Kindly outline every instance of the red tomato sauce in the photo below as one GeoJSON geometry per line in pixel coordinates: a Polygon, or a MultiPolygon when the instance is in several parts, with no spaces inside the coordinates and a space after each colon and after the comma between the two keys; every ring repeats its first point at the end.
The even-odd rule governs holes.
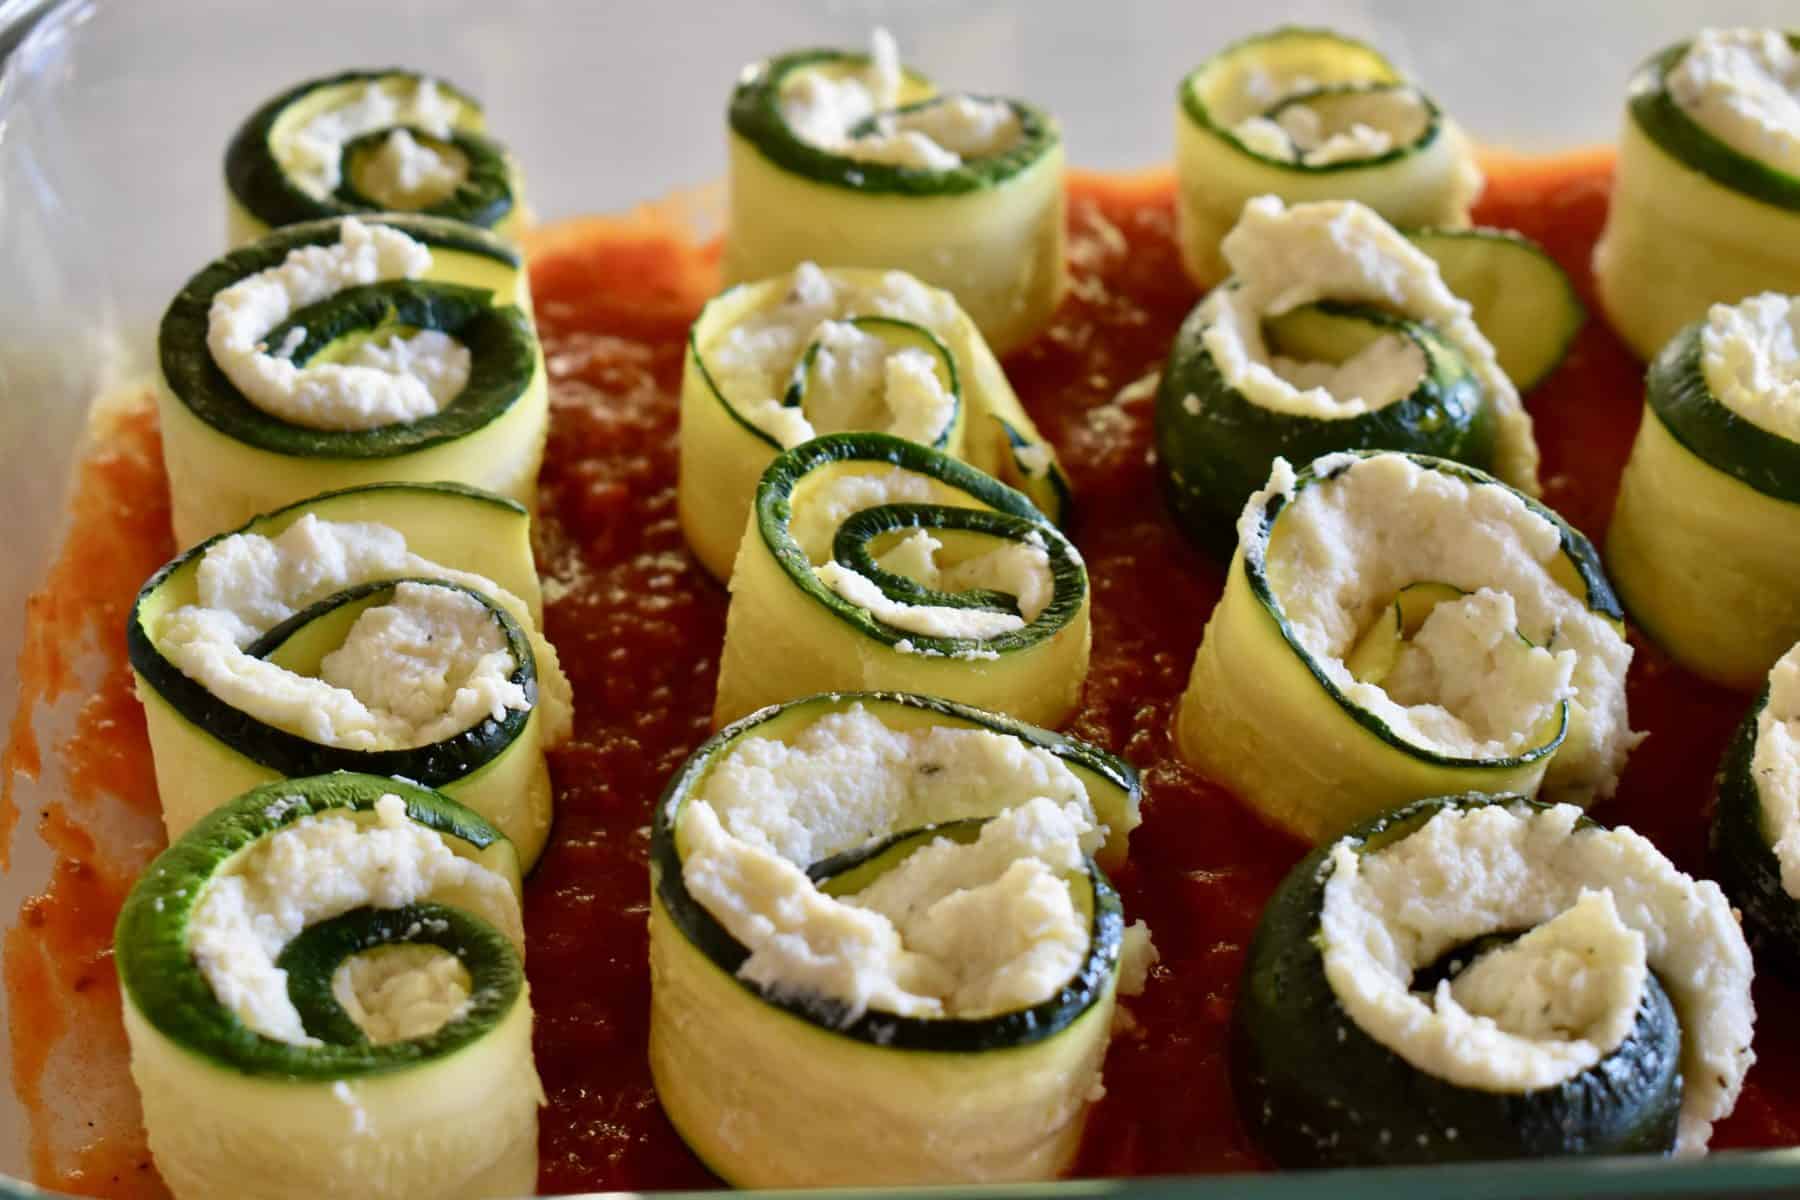
{"type": "MultiPolygon", "coordinates": [[[[538,1065],[549,1099],[542,1113],[540,1188],[546,1192],[705,1186],[713,1182],[660,1113],[648,1071],[647,861],[649,809],[672,771],[707,736],[727,595],[687,554],[675,516],[677,398],[686,328],[717,284],[717,254],[671,223],[640,214],[558,227],[534,240],[532,284],[554,392],[538,547],[547,593],[546,624],[576,691],[575,736],[551,756],[559,810],[550,848],[528,884],[526,918],[538,1065]]],[[[1265,1166],[1237,1125],[1225,1071],[1225,1035],[1245,947],[1268,895],[1304,850],[1175,759],[1169,726],[1221,579],[1221,569],[1186,544],[1160,506],[1151,454],[1151,389],[1137,382],[1160,367],[1177,325],[1197,298],[1174,249],[1171,177],[1161,173],[1132,177],[1077,175],[1070,185],[1072,291],[1048,331],[1005,363],[1017,392],[1057,448],[1078,492],[1074,537],[1091,572],[1094,651],[1082,705],[1068,729],[1133,761],[1145,774],[1144,822],[1117,883],[1129,916],[1149,921],[1162,957],[1110,1053],[1076,1173],[1098,1175],[1221,1172],[1265,1166]]],[[[45,1086],[55,1063],[17,1051],[44,1031],[81,1033],[107,1050],[88,1069],[115,1092],[124,1072],[115,979],[105,946],[122,888],[147,848],[99,850],[81,838],[81,804],[44,816],[61,859],[49,893],[33,900],[5,945],[18,1089],[33,1113],[40,1181],[102,1194],[156,1194],[134,1114],[97,1125],[59,1151],[42,1133],[68,1100],[45,1086]]],[[[1715,763],[1749,699],[1698,682],[1636,636],[1629,696],[1633,725],[1653,735],[1634,753],[1618,794],[1595,814],[1646,832],[1686,870],[1703,874],[1706,811],[1715,763]]],[[[1526,401],[1536,420],[1548,502],[1599,541],[1641,411],[1641,368],[1599,320],[1589,320],[1560,370],[1526,401]]],[[[1611,184],[1608,152],[1539,159],[1494,158],[1476,221],[1516,229],[1548,246],[1597,312],[1588,264],[1611,184]]],[[[1800,996],[1767,979],[1757,984],[1758,1058],[1735,1114],[1716,1130],[1718,1148],[1800,1144],[1800,1035],[1778,1019],[1800,996]]],[[[117,646],[86,725],[54,754],[84,790],[117,785],[141,812],[148,753],[117,646]]],[[[86,629],[99,609],[117,629],[130,593],[167,552],[166,534],[143,532],[155,553],[97,582],[60,564],[31,610],[31,645],[53,647],[86,629]]],[[[102,502],[79,510],[64,564],[116,543],[106,503],[136,514],[164,504],[161,471],[142,465],[154,429],[125,427],[138,446],[134,469],[82,484],[102,502]]],[[[42,652],[22,665],[27,700],[71,687],[58,656],[42,652]]],[[[29,772],[38,766],[27,720],[6,761],[29,772]]]]}

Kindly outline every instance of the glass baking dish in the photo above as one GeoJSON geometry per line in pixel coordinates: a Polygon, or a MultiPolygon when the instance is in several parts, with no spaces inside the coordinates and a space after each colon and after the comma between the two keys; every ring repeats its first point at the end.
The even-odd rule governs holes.
{"type": "MultiPolygon", "coordinates": [[[[70,471],[92,400],[149,369],[152,324],[178,283],[221,248],[225,225],[220,157],[233,125],[281,84],[346,66],[403,63],[447,76],[486,101],[491,124],[526,166],[530,202],[540,220],[625,208],[715,179],[723,170],[722,110],[730,79],[745,60],[796,44],[860,44],[881,23],[938,79],[1027,96],[1059,115],[1073,163],[1107,170],[1150,166],[1170,157],[1176,80],[1214,46],[1277,21],[1329,25],[1371,40],[1432,87],[1440,102],[1482,141],[1538,150],[1612,138],[1628,70],[1647,53],[1703,24],[1792,24],[1793,0],[1655,0],[1598,6],[1527,0],[1497,6],[1465,0],[1297,0],[1252,11],[1163,0],[1115,0],[1100,10],[1078,0],[985,0],[957,5],[864,1],[826,6],[751,0],[723,6],[628,0],[589,5],[523,0],[501,5],[439,0],[375,5],[339,0],[273,6],[222,0],[0,2],[0,230],[0,474],[10,495],[0,525],[13,566],[0,574],[0,720],[12,720],[25,604],[60,540],[70,471]]],[[[1161,1196],[1712,1196],[1800,1193],[1800,1151],[1721,1154],[1698,1164],[1619,1161],[1279,1175],[1096,1181],[965,1191],[968,1195],[1161,1196]]],[[[0,925],[43,885],[50,858],[31,821],[23,820],[0,882],[0,925]]],[[[0,1092],[0,1172],[28,1174],[25,1123],[9,1088],[0,1092]]],[[[58,784],[53,771],[15,796],[25,815],[58,784]]],[[[33,714],[41,735],[52,738],[74,709],[70,703],[33,714]]],[[[9,1177],[0,1180],[0,1197],[49,1195],[9,1177]]],[[[0,1066],[11,1072],[11,1042],[0,1042],[0,1066]]]]}

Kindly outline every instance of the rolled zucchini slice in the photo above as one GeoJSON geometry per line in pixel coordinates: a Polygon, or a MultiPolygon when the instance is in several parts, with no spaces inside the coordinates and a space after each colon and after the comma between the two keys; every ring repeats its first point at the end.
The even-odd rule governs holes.
{"type": "Polygon", "coordinates": [[[1765,686],[1730,742],[1719,771],[1717,802],[1710,831],[1714,868],[1726,895],[1742,914],[1742,921],[1759,963],[1792,980],[1800,980],[1800,841],[1793,833],[1800,825],[1800,649],[1799,645],[1782,656],[1768,676],[1765,686]]]}
{"type": "Polygon", "coordinates": [[[1602,829],[1569,805],[1547,805],[1516,796],[1459,796],[1422,800],[1364,824],[1302,860],[1272,897],[1250,948],[1234,1012],[1231,1069],[1239,1112],[1256,1142],[1282,1167],[1410,1164],[1560,1155],[1704,1152],[1714,1123],[1730,1113],[1754,1056],[1751,952],[1719,887],[1680,873],[1648,840],[1628,829],[1602,829]]]}
{"type": "Polygon", "coordinates": [[[1705,316],[1710,306],[1770,291],[1800,294],[1800,123],[1791,95],[1800,80],[1800,32],[1759,29],[1708,29],[1649,58],[1630,82],[1606,224],[1594,254],[1595,281],[1602,309],[1612,327],[1640,358],[1649,361],[1686,325],[1705,316]]]}
{"type": "Polygon", "coordinates": [[[1119,901],[1094,858],[1121,860],[1140,802],[1136,775],[1126,763],[1084,744],[989,713],[925,696],[868,693],[819,695],[765,710],[715,735],[674,777],[656,808],[652,831],[650,1062],[660,1101],[679,1134],[728,1183],[752,1187],[913,1184],[1049,1178],[1071,1162],[1107,1044],[1125,937],[1119,901]]]}
{"type": "Polygon", "coordinates": [[[821,434],[868,430],[889,433],[939,449],[1023,491],[1056,523],[1067,520],[1069,487],[1052,448],[1032,424],[981,334],[950,294],[898,271],[827,269],[806,262],[783,275],[730,289],[709,302],[692,328],[683,369],[678,500],[681,523],[690,547],[707,571],[722,579],[729,575],[760,476],[778,454],[821,434]]]}
{"type": "Polygon", "coordinates": [[[1612,793],[1637,735],[1629,729],[1625,683],[1631,656],[1619,608],[1591,544],[1557,515],[1490,476],[1444,460],[1385,452],[1328,455],[1296,474],[1280,459],[1267,486],[1246,504],[1222,597],[1208,622],[1178,714],[1177,741],[1182,756],[1271,820],[1310,840],[1319,841],[1398,804],[1435,794],[1520,792],[1583,804],[1612,793]]]}
{"type": "Polygon", "coordinates": [[[761,480],[733,573],[714,717],[722,725],[769,704],[820,691],[870,689],[914,691],[937,695],[1054,727],[1074,710],[1086,672],[1091,641],[1087,576],[1079,552],[1021,494],[936,450],[881,434],[839,434],[809,441],[777,457],[761,480]]]}
{"type": "Polygon", "coordinates": [[[187,551],[155,574],[141,589],[126,629],[128,653],[146,715],[166,827],[172,840],[236,794],[275,780],[341,770],[400,777],[440,789],[506,833],[527,869],[537,861],[552,822],[552,797],[544,750],[566,737],[570,724],[570,688],[550,645],[539,632],[539,594],[524,509],[503,498],[448,484],[388,484],[324,495],[264,516],[187,551]]]}
{"type": "Polygon", "coordinates": [[[333,1195],[476,1198],[527,1194],[535,1185],[540,1084],[532,1059],[532,1018],[522,960],[519,866],[511,843],[477,815],[431,790],[384,777],[338,774],[278,782],[246,793],[195,825],[149,865],[120,912],[114,947],[135,1081],[157,1169],[179,1200],[230,1195],[281,1200],[333,1195]]]}
{"type": "Polygon", "coordinates": [[[533,507],[548,418],[548,386],[517,249],[471,226],[434,218],[386,215],[368,220],[345,218],[289,226],[214,262],[190,280],[167,309],[160,326],[158,406],[177,542],[185,546],[284,504],[324,491],[387,480],[454,481],[488,489],[533,507]]]}
{"type": "Polygon", "coordinates": [[[754,281],[792,270],[801,263],[902,270],[953,294],[998,354],[1019,346],[1046,324],[1065,292],[1063,151],[1059,130],[1048,115],[1019,100],[940,91],[924,77],[901,66],[891,37],[878,32],[872,54],[817,49],[788,53],[753,65],[743,72],[730,102],[728,223],[723,266],[728,282],[754,281]]]}
{"type": "Polygon", "coordinates": [[[515,240],[525,225],[522,182],[517,165],[504,147],[484,134],[485,116],[480,102],[447,82],[411,70],[352,70],[303,82],[262,104],[239,127],[228,146],[225,161],[229,238],[233,248],[257,241],[275,227],[361,213],[414,212],[478,226],[515,240]]]}
{"type": "Polygon", "coordinates": [[[1800,362],[1795,353],[1795,335],[1800,329],[1800,298],[1769,294],[1712,308],[1706,318],[1684,329],[1654,360],[1647,374],[1645,411],[1622,480],[1606,543],[1607,562],[1631,617],[1685,668],[1724,685],[1749,692],[1761,687],[1768,669],[1800,636],[1800,596],[1794,588],[1793,564],[1800,553],[1800,362]]]}
{"type": "MultiPolygon", "coordinates": [[[[1221,248],[1233,275],[1195,308],[1178,333],[1159,383],[1155,419],[1158,469],[1170,508],[1187,534],[1222,557],[1232,551],[1238,514],[1279,457],[1302,463],[1334,451],[1380,449],[1425,453],[1492,470],[1517,488],[1536,493],[1538,453],[1531,421],[1491,342],[1465,303],[1448,286],[1430,255],[1361,203],[1338,201],[1286,206],[1272,196],[1249,202],[1221,248]]],[[[1495,241],[1489,259],[1531,251],[1495,241]]]]}
{"type": "Polygon", "coordinates": [[[1484,183],[1470,145],[1458,127],[1372,47],[1331,31],[1289,27],[1253,36],[1227,47],[1192,71],[1180,83],[1176,116],[1177,234],[1186,271],[1203,287],[1213,287],[1231,272],[1219,244],[1251,198],[1271,194],[1291,203],[1339,199],[1360,201],[1396,225],[1466,227],[1471,204],[1484,183]]]}

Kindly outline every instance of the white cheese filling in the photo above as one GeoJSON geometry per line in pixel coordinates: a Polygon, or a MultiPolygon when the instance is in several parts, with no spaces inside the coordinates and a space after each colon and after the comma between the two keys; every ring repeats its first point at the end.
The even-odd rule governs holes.
{"type": "Polygon", "coordinates": [[[1775,170],[1800,175],[1800,58],[1781,31],[1772,29],[1704,29],[1664,80],[1672,100],[1698,124],[1727,145],[1775,170]]]}
{"type": "Polygon", "coordinates": [[[1616,1048],[1632,1027],[1650,968],[1667,990],[1682,1029],[1683,1094],[1677,1151],[1703,1151],[1715,1122],[1731,1111],[1753,1056],[1752,958],[1728,903],[1716,885],[1681,874],[1650,842],[1629,829],[1577,828],[1579,809],[1560,804],[1546,811],[1514,806],[1441,811],[1418,830],[1370,855],[1359,854],[1347,838],[1331,849],[1321,917],[1324,973],[1344,1012],[1361,1030],[1421,1070],[1460,1086],[1505,1092],[1524,1092],[1570,1079],[1616,1048]],[[1413,972],[1482,935],[1532,929],[1507,949],[1492,952],[1429,994],[1412,991],[1413,972]]]}
{"type": "Polygon", "coordinates": [[[1538,745],[1557,704],[1568,703],[1568,730],[1543,779],[1548,798],[1586,800],[1613,794],[1627,755],[1642,737],[1629,729],[1625,685],[1632,649],[1618,629],[1560,583],[1561,532],[1509,488],[1472,484],[1393,453],[1363,458],[1327,456],[1313,465],[1321,479],[1295,494],[1293,470],[1279,459],[1267,489],[1251,497],[1239,527],[1246,556],[1262,559],[1279,608],[1305,654],[1355,704],[1379,718],[1403,740],[1421,748],[1461,758],[1493,758],[1538,745]],[[1389,608],[1400,589],[1419,582],[1442,582],[1472,595],[1436,608],[1397,666],[1390,689],[1355,680],[1344,659],[1372,623],[1392,617],[1389,608]],[[1274,495],[1292,496],[1277,518],[1275,537],[1265,537],[1260,514],[1274,495]],[[1535,645],[1521,648],[1514,640],[1519,634],[1535,645]]]}
{"type": "Polygon", "coordinates": [[[1757,720],[1751,771],[1761,809],[1762,829],[1779,863],[1783,890],[1791,897],[1800,898],[1800,646],[1793,647],[1777,662],[1769,675],[1767,700],[1757,720]]]}
{"type": "Polygon", "coordinates": [[[1716,304],[1711,307],[1701,333],[1701,367],[1706,386],[1719,403],[1758,428],[1790,442],[1800,442],[1800,297],[1765,292],[1732,305],[1716,304]]]}
{"type": "Polygon", "coordinates": [[[395,944],[347,957],[333,974],[332,992],[339,1005],[371,1042],[377,1045],[429,1036],[468,1011],[472,982],[468,971],[454,955],[434,945],[395,944]]]}
{"type": "MultiPolygon", "coordinates": [[[[291,133],[280,130],[270,141],[282,168],[295,185],[318,200],[328,199],[342,183],[342,158],[345,144],[366,134],[395,126],[411,126],[439,139],[447,139],[463,115],[463,103],[438,88],[436,80],[425,78],[414,83],[402,80],[372,80],[350,90],[342,102],[324,109],[291,133]]],[[[419,147],[436,159],[435,152],[419,147]]]]}
{"type": "MultiPolygon", "coordinates": [[[[314,1045],[287,993],[287,972],[274,964],[286,945],[308,927],[360,907],[395,908],[426,901],[455,905],[485,920],[522,948],[523,932],[517,899],[507,879],[453,852],[438,834],[409,820],[400,797],[387,794],[376,803],[372,822],[337,813],[304,817],[266,837],[226,863],[205,886],[187,926],[187,945],[218,1001],[254,1032],[294,1045],[314,1045]]],[[[433,1014],[454,1011],[444,1006],[454,988],[440,986],[439,968],[427,967],[430,978],[420,981],[413,1001],[399,1003],[411,991],[358,969],[358,981],[373,986],[350,993],[371,1023],[363,1028],[412,1037],[433,1014]],[[375,992],[392,990],[391,1000],[378,999],[375,992]]]]}
{"type": "Polygon", "coordinates": [[[942,727],[894,730],[859,704],[815,721],[787,741],[751,736],[732,747],[683,810],[679,833],[684,846],[683,879],[690,892],[751,952],[739,974],[786,998],[820,998],[841,1007],[846,1024],[871,1009],[907,1017],[981,1016],[1030,1006],[1052,997],[1078,969],[1090,945],[1089,920],[1075,902],[1067,879],[1105,839],[1080,780],[1054,754],[988,730],[942,727]],[[806,877],[805,866],[893,833],[951,820],[993,816],[972,844],[937,838],[852,897],[829,897],[806,877]]]}
{"type": "Polygon", "coordinates": [[[940,439],[956,417],[956,399],[938,380],[926,350],[895,347],[847,322],[853,316],[886,317],[909,322],[933,332],[948,345],[956,345],[962,315],[953,297],[900,271],[884,273],[874,287],[867,287],[809,262],[798,265],[781,300],[734,323],[698,348],[714,385],[737,414],[787,449],[827,432],[873,429],[929,444],[940,439]],[[820,346],[813,376],[798,407],[782,403],[799,362],[816,342],[820,346]]]}
{"type": "MultiPolygon", "coordinates": [[[[1417,142],[1429,128],[1430,112],[1421,94],[1410,88],[1372,90],[1352,96],[1331,95],[1329,116],[1303,101],[1282,105],[1279,100],[1261,115],[1249,116],[1231,127],[1231,133],[1252,152],[1275,161],[1314,166],[1370,160],[1417,142]]],[[[1315,90],[1311,80],[1299,79],[1280,99],[1315,90]]]]}
{"type": "MultiPolygon", "coordinates": [[[[309,513],[273,539],[253,534],[233,534],[205,552],[197,572],[198,600],[164,615],[154,633],[159,652],[226,705],[321,745],[357,750],[402,749],[428,745],[531,705],[522,687],[510,678],[519,667],[494,616],[472,596],[445,588],[402,582],[391,599],[362,611],[339,647],[323,657],[318,676],[304,675],[244,652],[255,639],[311,604],[358,583],[409,575],[440,579],[469,588],[511,608],[518,603],[486,579],[439,566],[407,551],[403,536],[383,525],[322,522],[309,513]]],[[[568,721],[567,685],[553,659],[543,657],[541,639],[533,638],[543,716],[559,738],[568,721]]]]}
{"type": "Polygon", "coordinates": [[[831,547],[838,526],[859,511],[893,503],[971,504],[969,496],[905,468],[891,467],[863,473],[843,472],[794,496],[791,530],[822,584],[842,599],[866,611],[889,628],[930,637],[989,640],[1024,628],[1042,614],[1055,594],[1048,550],[1039,535],[1020,542],[978,538],[993,548],[969,553],[969,539],[960,540],[956,552],[928,530],[911,530],[871,557],[878,567],[944,593],[986,589],[1014,596],[1019,612],[910,603],[888,597],[876,582],[836,560],[831,547]]]}
{"type": "Polygon", "coordinates": [[[439,412],[464,390],[473,361],[468,349],[441,331],[398,333],[366,339],[341,360],[297,365],[289,358],[300,343],[292,330],[285,344],[271,349],[265,339],[294,312],[352,287],[390,280],[422,278],[432,265],[430,249],[392,227],[345,218],[337,244],[306,246],[290,251],[280,265],[247,276],[216,293],[209,311],[207,345],[214,362],[253,406],[292,424],[327,430],[359,430],[413,421],[439,412]]]}
{"type": "Polygon", "coordinates": [[[356,180],[360,190],[384,210],[412,211],[426,208],[447,198],[467,178],[468,164],[465,156],[451,146],[441,150],[418,140],[405,128],[393,130],[359,166],[356,180]]]}

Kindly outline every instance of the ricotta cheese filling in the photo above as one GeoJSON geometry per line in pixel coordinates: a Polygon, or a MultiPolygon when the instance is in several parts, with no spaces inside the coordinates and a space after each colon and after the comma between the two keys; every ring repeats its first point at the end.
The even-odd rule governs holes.
{"type": "MultiPolygon", "coordinates": [[[[479,601],[464,592],[417,583],[400,583],[389,601],[370,606],[357,617],[340,646],[323,657],[316,678],[244,652],[258,637],[310,605],[357,584],[409,575],[445,580],[502,602],[511,598],[489,580],[440,566],[407,551],[403,536],[384,525],[324,522],[308,513],[273,539],[254,534],[231,534],[204,553],[197,573],[198,601],[166,613],[153,633],[158,649],[176,668],[237,711],[321,745],[364,751],[402,749],[434,744],[480,724],[531,707],[525,690],[510,678],[519,667],[495,618],[479,601]]],[[[541,706],[550,725],[567,728],[567,685],[554,661],[537,654],[541,706]]]]}
{"type": "Polygon", "coordinates": [[[1769,675],[1767,700],[1756,721],[1756,740],[1752,756],[1751,770],[1761,808],[1762,829],[1779,863],[1783,889],[1789,897],[1800,898],[1800,646],[1794,647],[1777,662],[1769,675]]]}
{"type": "Polygon", "coordinates": [[[355,169],[358,189],[385,210],[413,211],[426,208],[445,200],[468,176],[467,157],[451,146],[435,147],[414,137],[408,129],[394,129],[355,169]]]}
{"type": "Polygon", "coordinates": [[[1320,921],[1324,973],[1344,1013],[1358,1028],[1417,1068],[1459,1086],[1504,1092],[1525,1092],[1571,1079],[1617,1048],[1634,1025],[1648,970],[1655,970],[1679,1018],[1684,1082],[1677,1151],[1703,1151],[1715,1122],[1731,1110],[1753,1057],[1750,953],[1726,899],[1715,884],[1683,875],[1647,840],[1629,829],[1578,828],[1579,809],[1493,805],[1468,810],[1446,809],[1401,839],[1365,855],[1347,838],[1331,849],[1320,921]],[[1510,946],[1491,952],[1430,992],[1413,991],[1414,972],[1479,937],[1524,929],[1529,931],[1510,946]]]}
{"type": "MultiPolygon", "coordinates": [[[[297,128],[270,138],[271,148],[291,182],[317,200],[329,199],[341,184],[343,154],[346,143],[369,133],[397,126],[416,127],[436,139],[448,139],[463,114],[463,104],[428,77],[413,82],[391,78],[366,82],[349,90],[342,101],[322,110],[297,128]]],[[[436,160],[440,157],[427,147],[417,147],[436,160]]]]}
{"type": "Polygon", "coordinates": [[[397,944],[378,948],[348,957],[333,974],[332,992],[339,1005],[371,1042],[377,1045],[426,1037],[468,1012],[472,983],[469,972],[454,955],[435,945],[397,944]]]}
{"type": "Polygon", "coordinates": [[[1732,305],[1713,304],[1701,332],[1701,367],[1706,386],[1719,403],[1756,427],[1791,442],[1800,442],[1800,297],[1765,292],[1732,305]]]}
{"type": "Polygon", "coordinates": [[[1024,1008],[1051,998],[1077,972],[1091,945],[1090,919],[1076,903],[1069,882],[1105,837],[1079,778],[1053,754],[993,731],[950,727],[894,729],[859,704],[820,718],[787,740],[749,736],[731,749],[684,807],[679,827],[686,887],[751,953],[738,973],[782,998],[824,1000],[846,1025],[870,1010],[915,1017],[975,1017],[1024,1008]],[[804,867],[894,833],[972,817],[991,817],[971,844],[936,837],[853,896],[829,897],[807,877],[804,867]]]}
{"type": "Polygon", "coordinates": [[[836,531],[848,518],[865,509],[903,503],[972,505],[969,496],[926,476],[896,466],[867,472],[842,472],[794,496],[791,531],[823,585],[840,598],[864,610],[890,628],[929,637],[987,640],[1024,628],[1039,617],[1055,595],[1048,550],[1041,536],[1034,533],[1021,542],[963,535],[953,546],[924,528],[905,532],[872,556],[876,566],[940,592],[997,591],[1014,597],[1019,611],[910,603],[889,597],[874,580],[837,561],[832,550],[836,531]],[[970,544],[992,545],[971,553],[970,544]]]}
{"type": "MultiPolygon", "coordinates": [[[[454,905],[482,918],[522,948],[523,929],[517,900],[507,879],[479,864],[456,855],[436,833],[408,819],[402,798],[390,794],[379,799],[369,820],[337,812],[304,817],[280,829],[233,857],[207,882],[187,925],[187,946],[217,1000],[255,1033],[295,1045],[314,1045],[287,993],[287,972],[274,964],[284,948],[306,928],[364,906],[389,909],[426,901],[454,905]]],[[[440,1026],[467,1000],[467,979],[428,963],[420,980],[402,987],[387,976],[416,960],[407,958],[350,969],[337,993],[362,1008],[366,1030],[382,1032],[387,1040],[419,1036],[440,1026]]]]}
{"type": "Polygon", "coordinates": [[[786,450],[827,432],[874,430],[929,444],[941,438],[956,418],[957,398],[939,382],[929,352],[915,347],[898,347],[848,322],[848,317],[871,316],[899,319],[929,330],[951,347],[957,344],[962,315],[953,298],[900,271],[887,272],[868,288],[809,262],[796,267],[781,301],[730,326],[698,348],[714,385],[736,413],[786,450]],[[802,357],[816,345],[817,351],[799,407],[783,403],[802,357]]]}
{"type": "Polygon", "coordinates": [[[301,338],[270,348],[267,336],[293,313],[349,288],[389,280],[422,278],[433,263],[428,247],[392,227],[344,218],[337,244],[305,246],[289,252],[280,265],[252,274],[217,292],[209,309],[207,343],[213,361],[253,406],[291,424],[326,430],[358,430],[414,421],[441,411],[465,388],[473,359],[468,349],[441,331],[396,332],[364,339],[340,360],[299,365],[290,360],[301,338]]]}
{"type": "Polygon", "coordinates": [[[1612,794],[1627,756],[1641,737],[1629,728],[1624,684],[1633,649],[1613,625],[1564,587],[1555,574],[1562,556],[1561,531],[1507,487],[1478,484],[1418,464],[1402,454],[1327,456],[1312,465],[1319,480],[1296,492],[1293,469],[1279,460],[1268,486],[1248,502],[1238,530],[1247,560],[1263,564],[1278,610],[1304,654],[1352,703],[1382,720],[1402,741],[1422,749],[1461,758],[1498,758],[1541,744],[1556,705],[1568,703],[1568,731],[1543,780],[1548,797],[1585,800],[1612,794]],[[1374,622],[1391,618],[1391,603],[1401,589],[1418,582],[1445,582],[1469,595],[1435,608],[1382,687],[1355,679],[1344,659],[1374,622]],[[1263,529],[1261,513],[1275,495],[1289,496],[1271,534],[1263,529]]]}
{"type": "Polygon", "coordinates": [[[1783,33],[1774,29],[1703,29],[1664,80],[1672,100],[1701,127],[1735,150],[1776,170],[1800,176],[1800,58],[1783,33]]]}
{"type": "Polygon", "coordinates": [[[1430,127],[1430,111],[1422,96],[1412,88],[1375,89],[1355,94],[1328,93],[1329,109],[1323,112],[1302,98],[1316,89],[1311,80],[1298,78],[1285,94],[1264,113],[1247,117],[1231,127],[1231,134],[1255,154],[1275,161],[1317,166],[1374,159],[1420,140],[1430,127]]]}

